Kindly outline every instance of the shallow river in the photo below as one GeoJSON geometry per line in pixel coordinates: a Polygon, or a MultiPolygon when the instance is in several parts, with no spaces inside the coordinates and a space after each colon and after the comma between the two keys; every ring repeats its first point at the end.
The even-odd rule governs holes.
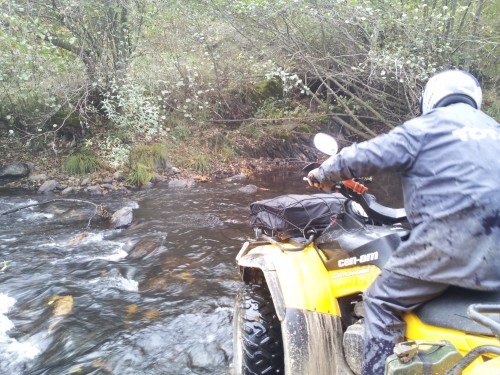
{"type": "MultiPolygon", "coordinates": [[[[253,201],[287,193],[312,193],[306,189],[299,173],[283,172],[242,182],[231,183],[221,182],[201,184],[189,190],[154,189],[123,195],[98,198],[81,196],[77,198],[104,204],[112,212],[126,205],[134,207],[134,223],[129,229],[113,230],[93,220],[89,229],[83,233],[95,208],[88,205],[61,203],[37,206],[0,216],[0,356],[0,374],[123,374],[146,375],[231,374],[233,301],[240,284],[234,259],[243,242],[254,235],[248,225],[249,215],[248,205],[253,201]],[[157,248],[148,256],[132,260],[126,254],[140,240],[155,243],[157,248]],[[260,187],[256,194],[243,194],[237,190],[249,182],[260,187]]],[[[56,198],[31,193],[0,190],[0,212],[56,198]]]]}

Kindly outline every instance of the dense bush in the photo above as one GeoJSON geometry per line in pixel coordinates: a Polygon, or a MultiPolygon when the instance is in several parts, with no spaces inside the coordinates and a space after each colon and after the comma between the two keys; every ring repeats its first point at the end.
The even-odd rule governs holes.
{"type": "MultiPolygon", "coordinates": [[[[416,114],[416,103],[423,84],[437,70],[456,67],[472,71],[484,83],[486,110],[497,114],[499,105],[496,93],[499,75],[498,52],[498,2],[487,0],[384,1],[306,0],[189,0],[165,2],[120,0],[76,2],[72,0],[53,0],[49,6],[42,0],[5,0],[0,5],[0,129],[8,129],[11,140],[15,138],[27,144],[44,133],[56,138],[68,133],[64,131],[70,122],[80,127],[87,143],[112,167],[124,166],[134,144],[187,140],[202,129],[200,125],[235,130],[256,134],[270,123],[260,119],[309,117],[313,111],[362,138],[369,138],[416,114]]],[[[61,150],[58,142],[47,142],[57,153],[61,150]]],[[[197,169],[204,169],[204,162],[197,162],[197,169]]],[[[230,148],[223,146],[222,151],[231,154],[230,148]]]]}

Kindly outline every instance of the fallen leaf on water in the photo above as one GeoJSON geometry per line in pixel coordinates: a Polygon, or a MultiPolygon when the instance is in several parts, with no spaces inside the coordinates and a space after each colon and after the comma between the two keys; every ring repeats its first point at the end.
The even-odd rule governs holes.
{"type": "Polygon", "coordinates": [[[198,175],[193,178],[199,182],[209,182],[210,180],[210,178],[206,176],[200,175],[198,175]]]}
{"type": "Polygon", "coordinates": [[[54,304],[53,311],[55,316],[64,316],[69,315],[72,311],[73,301],[73,297],[71,296],[60,296],[56,295],[47,303],[50,305],[54,304]]]}
{"type": "Polygon", "coordinates": [[[170,276],[176,279],[182,280],[190,284],[194,282],[194,277],[188,272],[182,272],[176,275],[171,272],[170,271],[170,276]]]}
{"type": "Polygon", "coordinates": [[[144,313],[144,317],[148,320],[152,320],[157,318],[161,315],[160,314],[159,310],[155,309],[151,309],[149,310],[148,310],[144,313]]]}
{"type": "Polygon", "coordinates": [[[1,272],[3,272],[7,267],[7,263],[4,259],[3,264],[5,265],[3,267],[0,271],[1,272]]]}
{"type": "Polygon", "coordinates": [[[83,231],[81,234],[75,237],[68,241],[67,245],[72,245],[80,241],[86,237],[87,233],[86,231],[83,231]]]}
{"type": "Polygon", "coordinates": [[[54,316],[50,320],[48,331],[48,335],[52,334],[54,330],[63,319],[72,312],[73,302],[73,296],[61,296],[55,295],[48,303],[48,305],[54,305],[53,310],[54,316]]]}
{"type": "Polygon", "coordinates": [[[130,314],[135,314],[138,310],[138,305],[136,304],[132,304],[128,306],[127,307],[127,314],[132,315],[130,314]]]}

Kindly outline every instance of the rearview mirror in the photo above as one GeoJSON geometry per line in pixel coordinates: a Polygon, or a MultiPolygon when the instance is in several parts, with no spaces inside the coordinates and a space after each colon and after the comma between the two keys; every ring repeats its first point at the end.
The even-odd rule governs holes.
{"type": "Polygon", "coordinates": [[[327,134],[323,133],[317,133],[314,138],[313,142],[315,147],[320,151],[328,155],[335,155],[338,151],[338,145],[336,140],[331,136],[327,134]]]}

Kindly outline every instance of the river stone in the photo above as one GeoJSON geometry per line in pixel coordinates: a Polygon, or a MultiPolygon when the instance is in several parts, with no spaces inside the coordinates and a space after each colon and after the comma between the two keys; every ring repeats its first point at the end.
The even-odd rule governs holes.
{"type": "Polygon", "coordinates": [[[25,163],[10,163],[12,164],[1,165],[0,168],[0,178],[21,178],[26,177],[30,174],[30,170],[29,166],[25,163]]]}
{"type": "Polygon", "coordinates": [[[109,178],[105,178],[101,180],[100,181],[101,184],[112,184],[113,180],[112,178],[108,177],[109,178]]]}
{"type": "Polygon", "coordinates": [[[239,191],[246,194],[253,194],[257,192],[258,191],[258,187],[254,185],[249,184],[237,190],[239,191]]]}
{"type": "Polygon", "coordinates": [[[57,187],[58,183],[56,180],[48,180],[41,185],[38,191],[40,193],[47,193],[52,191],[57,187]]]}
{"type": "Polygon", "coordinates": [[[162,241],[156,239],[148,238],[144,238],[137,242],[129,253],[127,258],[134,259],[138,259],[143,258],[150,254],[162,245],[162,241]]]}
{"type": "Polygon", "coordinates": [[[88,177],[86,178],[81,182],[81,186],[84,186],[89,184],[91,180],[91,179],[92,178],[88,177]]]}
{"type": "Polygon", "coordinates": [[[47,175],[45,174],[35,174],[37,175],[32,175],[28,177],[29,181],[38,182],[44,181],[47,180],[47,175]]]}
{"type": "Polygon", "coordinates": [[[114,188],[115,187],[111,184],[105,183],[106,184],[101,184],[101,187],[108,190],[113,190],[114,188]]]}
{"type": "Polygon", "coordinates": [[[94,196],[99,195],[103,195],[103,194],[102,190],[100,186],[90,186],[86,189],[87,191],[87,192],[94,196]]]}
{"type": "Polygon", "coordinates": [[[229,182],[239,181],[243,181],[248,179],[248,176],[241,174],[237,174],[239,175],[235,175],[228,178],[227,179],[226,181],[229,182]]]}
{"type": "Polygon", "coordinates": [[[110,220],[112,227],[116,229],[119,228],[125,227],[127,226],[132,222],[133,218],[132,208],[130,207],[123,207],[115,212],[112,216],[110,220]]]}
{"type": "Polygon", "coordinates": [[[225,363],[227,357],[224,351],[220,349],[217,345],[208,345],[205,343],[194,343],[194,345],[191,345],[187,350],[190,366],[195,369],[201,370],[214,369],[220,366],[225,363]]]}
{"type": "Polygon", "coordinates": [[[73,189],[72,187],[68,187],[64,189],[61,193],[61,195],[66,195],[71,193],[72,191],[73,193],[73,189]]]}
{"type": "Polygon", "coordinates": [[[123,172],[119,171],[118,171],[113,174],[113,179],[117,180],[118,181],[123,181],[127,179],[127,177],[123,172]]]}
{"type": "Polygon", "coordinates": [[[191,188],[195,186],[196,182],[194,179],[183,179],[181,180],[175,180],[169,181],[168,186],[168,187],[172,189],[176,189],[191,188]]]}

